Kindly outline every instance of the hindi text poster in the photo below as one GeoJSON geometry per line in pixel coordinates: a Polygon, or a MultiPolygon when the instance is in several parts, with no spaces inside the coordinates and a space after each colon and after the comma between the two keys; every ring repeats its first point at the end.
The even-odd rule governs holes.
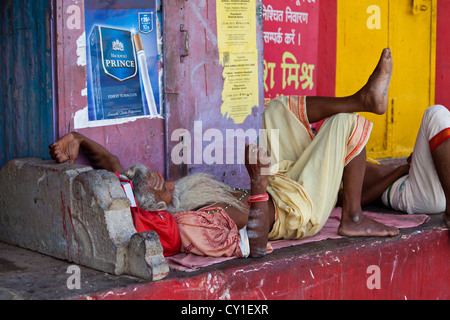
{"type": "Polygon", "coordinates": [[[265,103],[278,96],[287,95],[316,95],[317,91],[316,79],[318,55],[319,4],[319,0],[264,0],[263,10],[264,30],[264,77],[265,103]]]}

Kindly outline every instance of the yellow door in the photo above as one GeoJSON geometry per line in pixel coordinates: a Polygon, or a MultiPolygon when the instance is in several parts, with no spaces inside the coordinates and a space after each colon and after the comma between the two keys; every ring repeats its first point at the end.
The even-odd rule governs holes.
{"type": "Polygon", "coordinates": [[[336,96],[344,96],[354,93],[364,85],[379,59],[382,49],[389,46],[393,54],[394,67],[389,96],[389,105],[385,115],[362,114],[375,124],[367,149],[368,155],[375,159],[407,156],[412,152],[424,110],[434,103],[435,71],[435,58],[436,0],[338,0],[337,64],[336,83],[336,96]]]}

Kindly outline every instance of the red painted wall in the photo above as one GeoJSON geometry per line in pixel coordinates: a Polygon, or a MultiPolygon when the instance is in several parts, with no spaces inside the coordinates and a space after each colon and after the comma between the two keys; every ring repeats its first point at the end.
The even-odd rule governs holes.
{"type": "Polygon", "coordinates": [[[317,87],[317,96],[335,96],[336,61],[337,31],[337,1],[333,0],[321,0],[319,9],[320,13],[319,22],[319,39],[318,62],[317,87]]]}
{"type": "MultiPolygon", "coordinates": [[[[317,79],[317,96],[335,96],[336,78],[336,65],[337,43],[337,1],[333,0],[321,0],[319,11],[319,33],[317,79]]],[[[319,130],[324,120],[315,124],[316,130],[319,130]]]]}
{"type": "Polygon", "coordinates": [[[437,35],[436,58],[436,104],[442,104],[450,109],[450,28],[448,28],[448,15],[450,12],[450,1],[446,0],[438,0],[437,9],[437,35]]]}

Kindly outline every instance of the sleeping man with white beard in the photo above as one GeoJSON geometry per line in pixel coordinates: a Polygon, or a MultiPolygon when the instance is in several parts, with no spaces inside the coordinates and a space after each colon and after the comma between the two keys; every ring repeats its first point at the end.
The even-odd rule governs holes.
{"type": "Polygon", "coordinates": [[[121,180],[129,179],[131,183],[138,208],[132,208],[133,221],[138,232],[153,230],[159,234],[165,257],[181,252],[217,257],[225,256],[249,257],[263,256],[271,246],[267,244],[269,228],[273,223],[268,217],[274,218],[274,208],[266,191],[268,177],[261,174],[262,169],[268,167],[269,163],[265,152],[253,145],[246,145],[246,165],[251,181],[251,189],[231,188],[210,175],[202,173],[193,174],[182,178],[175,182],[164,180],[161,174],[141,164],[137,164],[126,170],[121,165],[119,159],[98,143],[77,132],[71,132],[49,146],[52,158],[58,162],[68,161],[74,164],[81,149],[95,169],[104,169],[116,173],[121,180]],[[259,155],[255,164],[250,164],[249,151],[259,155]],[[269,216],[266,212],[273,212],[269,216]]]}
{"type": "MultiPolygon", "coordinates": [[[[126,170],[122,166],[119,159],[99,144],[76,132],[71,132],[49,146],[51,158],[59,162],[75,163],[81,149],[96,169],[104,169],[118,174],[119,178],[131,180],[138,208],[132,211],[134,224],[138,232],[154,230],[158,233],[166,256],[179,252],[183,252],[216,257],[220,256],[259,257],[266,255],[272,249],[268,240],[289,239],[298,239],[315,235],[324,225],[336,203],[342,184],[342,216],[338,233],[345,236],[394,236],[400,231],[396,228],[384,225],[364,216],[361,206],[361,196],[366,168],[366,146],[373,124],[355,112],[369,112],[380,115],[386,113],[389,87],[392,71],[392,55],[389,49],[384,49],[379,62],[366,84],[355,94],[343,98],[291,96],[278,97],[269,102],[263,114],[263,127],[266,131],[279,130],[279,141],[268,141],[268,151],[255,145],[245,145],[245,163],[250,183],[250,190],[229,187],[209,175],[200,173],[187,176],[175,182],[163,180],[162,175],[139,163],[126,170]],[[326,119],[318,133],[312,132],[310,124],[326,119]]],[[[399,177],[391,175],[387,179],[387,187],[399,177]]]]}

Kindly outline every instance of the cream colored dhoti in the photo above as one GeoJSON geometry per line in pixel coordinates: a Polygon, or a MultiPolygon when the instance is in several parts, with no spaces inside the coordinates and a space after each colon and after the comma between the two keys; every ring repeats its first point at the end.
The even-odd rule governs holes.
{"type": "Polygon", "coordinates": [[[269,240],[284,239],[297,239],[314,235],[323,227],[336,203],[344,168],[350,161],[362,151],[369,138],[372,127],[372,123],[358,114],[338,114],[327,119],[316,136],[311,130],[306,112],[306,98],[299,96],[284,96],[272,100],[267,106],[263,116],[263,127],[267,130],[268,148],[271,153],[271,174],[267,191],[271,195],[277,210],[276,220],[269,236],[269,240]],[[271,140],[270,129],[279,129],[279,142],[271,140]],[[278,149],[274,143],[278,143],[278,149]]]}

